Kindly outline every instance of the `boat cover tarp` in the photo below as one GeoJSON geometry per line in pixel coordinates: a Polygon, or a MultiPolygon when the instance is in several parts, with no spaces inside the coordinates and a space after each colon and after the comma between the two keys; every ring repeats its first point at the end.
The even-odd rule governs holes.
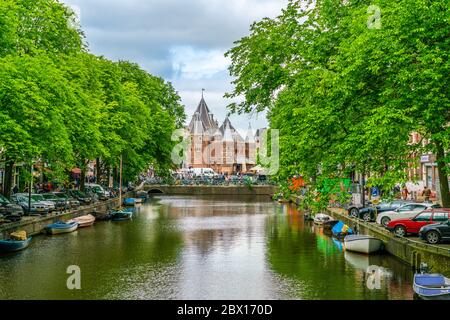
{"type": "Polygon", "coordinates": [[[352,234],[353,232],[353,230],[347,225],[343,223],[345,222],[340,221],[332,228],[332,232],[335,234],[352,234]]]}
{"type": "Polygon", "coordinates": [[[432,287],[438,287],[445,286],[445,277],[439,274],[425,274],[423,275],[416,275],[415,280],[416,284],[421,286],[432,287]]]}
{"type": "Polygon", "coordinates": [[[10,234],[10,237],[12,240],[21,241],[27,240],[27,236],[26,231],[17,231],[10,234]]]}

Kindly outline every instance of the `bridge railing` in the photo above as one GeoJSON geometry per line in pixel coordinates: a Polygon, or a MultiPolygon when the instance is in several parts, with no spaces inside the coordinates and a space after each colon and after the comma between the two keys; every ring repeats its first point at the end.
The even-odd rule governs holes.
{"type": "Polygon", "coordinates": [[[276,185],[276,182],[269,180],[252,180],[244,178],[242,179],[225,180],[221,179],[201,178],[195,179],[177,179],[173,180],[163,179],[149,179],[145,182],[148,184],[155,185],[169,185],[173,186],[177,185],[186,186],[214,186],[212,185],[221,186],[227,186],[240,185],[253,186],[262,185],[266,186],[271,185],[276,185]]]}

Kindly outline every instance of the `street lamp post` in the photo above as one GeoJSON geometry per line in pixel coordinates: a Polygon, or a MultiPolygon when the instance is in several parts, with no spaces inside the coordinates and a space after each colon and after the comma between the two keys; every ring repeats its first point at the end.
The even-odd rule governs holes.
{"type": "Polygon", "coordinates": [[[30,183],[28,195],[28,214],[30,217],[31,213],[31,196],[32,192],[33,178],[33,162],[32,160],[30,167],[30,183]]]}

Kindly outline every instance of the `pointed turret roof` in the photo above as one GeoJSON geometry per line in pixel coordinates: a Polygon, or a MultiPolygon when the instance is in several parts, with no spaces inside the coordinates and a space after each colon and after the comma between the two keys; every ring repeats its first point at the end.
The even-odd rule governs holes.
{"type": "MultiPolygon", "coordinates": [[[[203,97],[202,97],[198,106],[194,114],[194,116],[198,113],[198,118],[200,121],[202,125],[203,129],[203,131],[207,131],[212,128],[217,128],[217,126],[216,122],[203,97]]],[[[189,125],[189,129],[191,133],[193,133],[194,125],[194,121],[195,121],[193,117],[189,125]]]]}
{"type": "Polygon", "coordinates": [[[230,121],[228,116],[227,116],[224,121],[222,125],[220,126],[220,130],[222,134],[223,135],[224,135],[224,131],[226,126],[227,126],[232,130],[230,131],[235,132],[236,130],[231,123],[231,121],[230,121]]]}
{"type": "Polygon", "coordinates": [[[254,136],[252,128],[250,122],[249,124],[245,140],[248,143],[254,143],[255,141],[255,136],[254,136]]]}
{"type": "Polygon", "coordinates": [[[222,132],[223,139],[221,139],[225,142],[230,142],[234,141],[233,137],[233,133],[230,126],[231,126],[231,123],[229,122],[224,122],[223,127],[223,134],[222,132]]]}
{"type": "Polygon", "coordinates": [[[196,112],[193,117],[192,121],[193,125],[191,132],[198,135],[203,134],[204,130],[202,123],[200,119],[200,117],[199,113],[196,112]]]}

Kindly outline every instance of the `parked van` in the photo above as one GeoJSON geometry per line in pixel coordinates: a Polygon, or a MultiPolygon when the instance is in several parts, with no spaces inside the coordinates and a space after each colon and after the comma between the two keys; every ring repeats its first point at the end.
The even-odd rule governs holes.
{"type": "Polygon", "coordinates": [[[85,189],[94,193],[98,196],[100,200],[106,200],[110,198],[110,192],[106,190],[100,185],[98,184],[89,183],[85,184],[85,189]]]}
{"type": "Polygon", "coordinates": [[[213,169],[209,168],[193,168],[188,170],[189,173],[195,176],[201,176],[209,178],[213,178],[213,177],[217,176],[213,169]]]}

